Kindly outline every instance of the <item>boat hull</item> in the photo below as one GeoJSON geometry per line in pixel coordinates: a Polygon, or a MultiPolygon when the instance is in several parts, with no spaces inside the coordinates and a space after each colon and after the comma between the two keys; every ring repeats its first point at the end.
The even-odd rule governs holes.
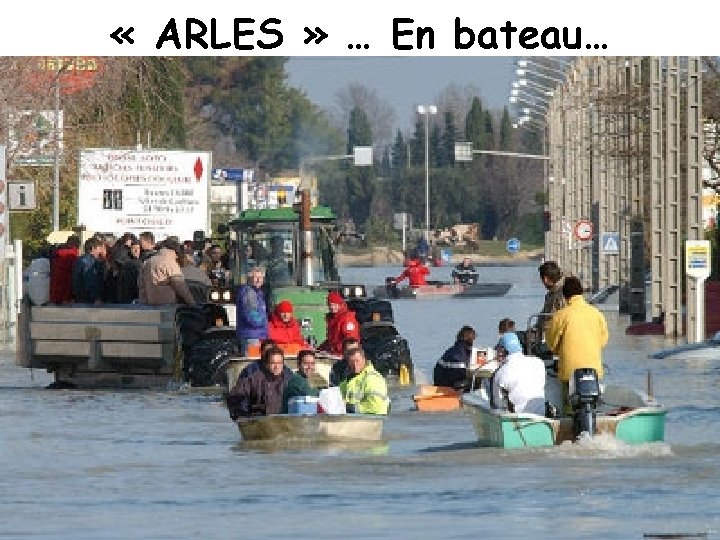
{"type": "MultiPolygon", "coordinates": [[[[463,396],[463,407],[469,411],[481,446],[508,448],[536,447],[551,446],[574,440],[572,418],[568,417],[552,419],[533,414],[513,413],[490,408],[488,400],[477,391],[463,396]]],[[[626,405],[601,408],[597,414],[596,423],[598,434],[608,434],[627,444],[639,444],[664,441],[666,410],[656,404],[649,402],[641,404],[631,399],[626,405]]]]}
{"type": "Polygon", "coordinates": [[[248,441],[263,441],[296,440],[315,442],[350,441],[379,441],[382,437],[384,416],[355,414],[347,415],[329,415],[325,414],[311,415],[298,415],[280,414],[259,417],[241,418],[236,421],[243,440],[248,441]]]}
{"type": "Polygon", "coordinates": [[[413,288],[409,287],[397,288],[394,293],[390,294],[385,286],[377,287],[373,290],[375,298],[422,299],[430,299],[442,297],[472,298],[491,297],[497,297],[504,296],[510,289],[513,284],[500,282],[496,283],[480,283],[464,285],[463,284],[443,283],[439,282],[435,284],[431,284],[413,288]]]}

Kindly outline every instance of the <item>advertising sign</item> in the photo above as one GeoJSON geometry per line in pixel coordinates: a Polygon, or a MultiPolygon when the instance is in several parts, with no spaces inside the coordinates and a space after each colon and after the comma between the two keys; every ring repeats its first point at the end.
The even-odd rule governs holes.
{"type": "Polygon", "coordinates": [[[169,236],[177,236],[180,241],[192,239],[194,230],[203,230],[208,235],[210,227],[208,213],[209,181],[211,154],[207,152],[167,150],[87,149],[80,152],[80,164],[78,190],[78,224],[86,227],[89,231],[111,233],[119,235],[125,232],[138,233],[151,230],[158,240],[169,236]]]}
{"type": "MultiPolygon", "coordinates": [[[[56,111],[31,111],[13,111],[9,115],[8,150],[15,166],[53,166],[55,157],[55,133],[56,111]]],[[[62,153],[63,143],[63,111],[59,110],[57,116],[58,151],[62,153]]]]}

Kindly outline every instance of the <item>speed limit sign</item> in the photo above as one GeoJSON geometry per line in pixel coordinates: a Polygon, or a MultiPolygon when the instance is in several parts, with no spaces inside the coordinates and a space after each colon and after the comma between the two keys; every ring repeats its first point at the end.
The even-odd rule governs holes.
{"type": "Polygon", "coordinates": [[[574,226],[573,233],[576,239],[582,241],[587,241],[591,239],[593,234],[593,225],[591,221],[584,219],[577,221],[574,226]]]}

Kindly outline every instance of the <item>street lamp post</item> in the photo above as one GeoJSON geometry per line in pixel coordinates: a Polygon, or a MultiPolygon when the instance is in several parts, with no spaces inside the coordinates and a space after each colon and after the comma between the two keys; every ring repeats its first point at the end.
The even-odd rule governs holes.
{"type": "Polygon", "coordinates": [[[433,105],[421,105],[417,107],[418,114],[425,116],[425,197],[426,201],[425,216],[425,238],[428,243],[430,243],[430,236],[429,229],[430,225],[429,208],[429,115],[433,115],[437,113],[437,107],[433,105]]]}

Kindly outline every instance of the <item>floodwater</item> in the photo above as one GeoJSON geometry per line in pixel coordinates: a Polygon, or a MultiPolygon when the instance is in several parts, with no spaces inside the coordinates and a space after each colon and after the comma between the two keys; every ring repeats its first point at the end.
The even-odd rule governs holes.
{"type": "MultiPolygon", "coordinates": [[[[630,447],[602,437],[589,442],[553,448],[504,451],[477,447],[469,418],[463,412],[419,415],[411,409],[412,389],[396,390],[382,444],[311,447],[250,445],[242,442],[218,397],[177,390],[138,392],[44,390],[49,375],[14,367],[11,350],[2,353],[0,365],[0,537],[15,538],[487,538],[557,538],[630,539],[655,534],[706,534],[708,538],[720,538],[720,416],[719,412],[720,358],[648,360],[648,353],[675,344],[663,338],[624,336],[626,320],[609,311],[610,343],[605,352],[606,381],[644,388],[648,370],[653,372],[655,397],[669,408],[665,442],[630,447]]],[[[393,303],[399,330],[408,338],[420,376],[431,373],[433,364],[463,324],[471,324],[478,332],[478,346],[494,342],[498,319],[508,316],[521,323],[541,306],[543,291],[533,267],[482,267],[481,278],[487,281],[511,281],[514,285],[506,297],[494,299],[399,300],[393,303]]],[[[347,269],[343,273],[345,280],[379,285],[399,268],[347,269]]],[[[433,269],[433,277],[446,278],[449,269],[433,269]]]]}

